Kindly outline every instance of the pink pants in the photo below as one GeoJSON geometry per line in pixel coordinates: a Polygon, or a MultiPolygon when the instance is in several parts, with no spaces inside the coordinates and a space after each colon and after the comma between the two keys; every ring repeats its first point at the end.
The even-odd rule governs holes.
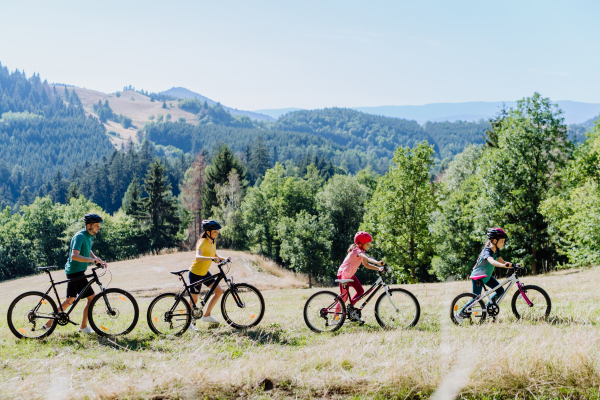
{"type": "MultiPolygon", "coordinates": [[[[348,287],[348,292],[343,296],[343,300],[346,301],[348,296],[349,290],[349,287],[352,287],[356,292],[356,293],[350,300],[350,304],[354,305],[358,299],[358,298],[364,294],[364,290],[361,284],[358,279],[354,274],[350,279],[354,280],[353,281],[347,283],[348,287]]],[[[344,291],[341,282],[339,285],[341,293],[345,292],[344,291]]],[[[340,277],[342,276],[338,276],[338,279],[344,279],[340,277]]]]}

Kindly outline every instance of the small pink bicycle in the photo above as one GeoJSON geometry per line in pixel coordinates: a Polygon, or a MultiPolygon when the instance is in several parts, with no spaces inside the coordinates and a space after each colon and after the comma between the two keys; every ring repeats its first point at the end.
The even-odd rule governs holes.
{"type": "Polygon", "coordinates": [[[517,289],[513,296],[511,304],[512,310],[517,319],[535,321],[546,320],[551,311],[551,301],[549,296],[545,290],[535,285],[522,285],[518,278],[519,274],[525,273],[525,269],[518,265],[515,265],[512,275],[496,287],[482,293],[478,296],[472,293],[463,293],[454,298],[451,305],[450,317],[453,322],[458,325],[467,325],[481,323],[488,317],[496,318],[500,312],[499,305],[506,296],[513,284],[516,284],[517,289]],[[492,301],[490,297],[499,288],[508,285],[503,293],[496,301],[492,301]],[[487,304],[482,300],[488,298],[487,304]]]}

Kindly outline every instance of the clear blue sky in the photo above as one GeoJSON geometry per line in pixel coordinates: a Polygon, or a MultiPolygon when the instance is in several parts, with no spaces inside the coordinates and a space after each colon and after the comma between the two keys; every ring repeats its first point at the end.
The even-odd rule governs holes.
{"type": "Polygon", "coordinates": [[[24,69],[28,75],[36,71],[50,82],[62,82],[112,93],[128,84],[151,91],[162,91],[174,86],[183,86],[229,106],[247,110],[292,107],[308,108],[422,104],[444,102],[516,100],[537,91],[552,99],[600,103],[600,2],[596,1],[370,1],[170,1],[117,1],[85,2],[79,1],[4,1],[0,8],[0,62],[11,70],[24,69]]]}

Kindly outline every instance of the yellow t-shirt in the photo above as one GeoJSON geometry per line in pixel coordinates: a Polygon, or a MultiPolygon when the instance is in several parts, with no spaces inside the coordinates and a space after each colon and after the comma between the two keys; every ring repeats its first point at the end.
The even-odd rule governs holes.
{"type": "MultiPolygon", "coordinates": [[[[196,251],[200,250],[200,255],[207,257],[215,257],[216,253],[216,243],[211,243],[212,241],[207,238],[203,238],[199,240],[196,251]]],[[[195,259],[192,264],[190,270],[193,274],[203,276],[207,273],[212,262],[211,260],[199,260],[195,259]]]]}

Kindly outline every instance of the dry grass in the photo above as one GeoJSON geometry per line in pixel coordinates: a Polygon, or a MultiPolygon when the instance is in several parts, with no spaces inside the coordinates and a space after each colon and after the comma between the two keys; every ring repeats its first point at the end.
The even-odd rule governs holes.
{"type": "MultiPolygon", "coordinates": [[[[113,268],[115,280],[111,286],[135,290],[142,312],[138,326],[132,334],[118,342],[126,351],[106,340],[75,334],[75,327],[59,327],[50,339],[40,342],[17,341],[5,326],[6,292],[18,292],[26,279],[0,285],[3,316],[0,325],[0,379],[5,383],[0,389],[3,398],[80,398],[100,399],[127,398],[159,399],[299,397],[418,398],[450,398],[455,394],[470,398],[597,398],[600,381],[599,339],[597,325],[600,321],[600,269],[537,277],[525,277],[524,282],[544,286],[553,300],[552,320],[547,323],[522,323],[514,320],[506,303],[501,304],[501,317],[498,321],[471,327],[455,327],[448,322],[448,303],[455,295],[470,288],[467,282],[407,286],[421,302],[422,318],[412,330],[384,331],[377,326],[372,315],[373,303],[368,306],[365,326],[359,327],[349,322],[336,334],[314,334],[306,328],[302,316],[304,302],[316,289],[276,289],[263,291],[267,307],[265,317],[258,328],[243,333],[224,326],[214,329],[201,328],[200,332],[175,339],[157,338],[148,331],[144,313],[152,292],[150,280],[163,278],[168,265],[181,262],[159,257],[128,261],[136,276],[122,279],[127,269],[113,268]],[[152,272],[141,275],[139,268],[152,272]]],[[[241,283],[244,261],[252,268],[253,255],[241,261],[231,269],[241,283]]],[[[264,263],[246,278],[277,275],[266,271],[273,267],[264,263]]],[[[31,280],[26,289],[35,289],[31,280]]],[[[284,281],[294,277],[283,275],[284,281]]]]}
{"type": "MultiPolygon", "coordinates": [[[[93,113],[93,105],[98,103],[99,100],[103,102],[107,99],[113,112],[125,115],[131,118],[135,127],[143,128],[146,122],[150,122],[148,118],[152,115],[156,117],[161,114],[165,119],[167,113],[171,114],[173,122],[181,117],[185,118],[187,122],[194,123],[198,121],[196,115],[178,108],[176,100],[166,102],[168,106],[172,103],[173,107],[162,109],[162,102],[157,101],[151,102],[149,97],[145,96],[133,91],[123,91],[119,97],[88,89],[76,88],[69,88],[69,90],[75,90],[81,101],[87,113],[93,113]]],[[[123,128],[120,124],[110,121],[105,124],[107,131],[114,131],[120,134],[120,138],[109,136],[110,140],[115,146],[120,147],[121,143],[126,142],[131,138],[135,143],[137,141],[135,128],[127,129],[123,128]]],[[[57,90],[61,89],[57,86],[57,90]]]]}

